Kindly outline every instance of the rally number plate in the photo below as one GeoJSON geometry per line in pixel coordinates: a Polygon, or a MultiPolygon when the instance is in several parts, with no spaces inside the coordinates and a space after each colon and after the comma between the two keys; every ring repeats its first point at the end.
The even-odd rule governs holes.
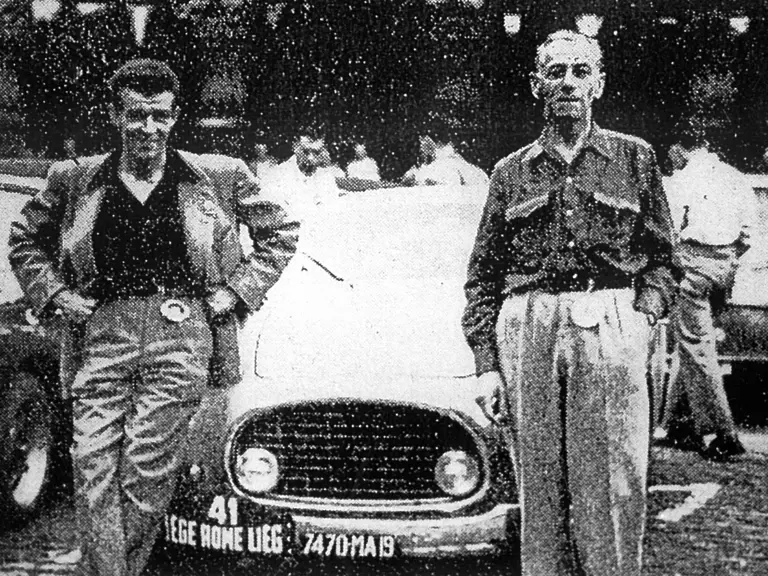
{"type": "Polygon", "coordinates": [[[299,534],[290,515],[269,513],[260,507],[240,501],[235,497],[214,496],[206,514],[195,513],[196,506],[187,501],[174,508],[175,512],[166,514],[164,525],[164,539],[171,544],[207,552],[261,556],[286,556],[340,558],[365,558],[377,560],[384,560],[396,557],[396,538],[392,535],[352,533],[311,532],[305,531],[299,534]]]}
{"type": "Polygon", "coordinates": [[[294,526],[290,515],[282,514],[266,514],[256,507],[240,506],[237,499],[232,497],[215,496],[206,517],[196,517],[182,513],[176,514],[170,513],[165,516],[164,529],[164,539],[171,544],[205,551],[265,556],[280,556],[291,555],[294,551],[294,526]]]}

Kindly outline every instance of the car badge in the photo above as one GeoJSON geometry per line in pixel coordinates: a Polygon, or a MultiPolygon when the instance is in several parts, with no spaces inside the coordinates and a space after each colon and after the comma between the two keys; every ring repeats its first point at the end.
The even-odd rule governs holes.
{"type": "Polygon", "coordinates": [[[175,323],[180,323],[187,319],[190,315],[191,311],[189,306],[181,300],[175,299],[168,299],[163,302],[160,308],[161,314],[168,320],[175,323]]]}

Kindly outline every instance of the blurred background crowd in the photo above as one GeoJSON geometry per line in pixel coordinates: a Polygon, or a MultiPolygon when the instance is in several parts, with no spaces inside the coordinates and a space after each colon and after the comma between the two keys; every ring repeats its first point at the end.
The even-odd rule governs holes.
{"type": "Polygon", "coordinates": [[[452,143],[464,158],[488,172],[498,159],[535,138],[542,122],[529,88],[529,74],[536,44],[549,32],[567,26],[596,37],[603,45],[609,89],[597,108],[597,122],[604,126],[637,135],[655,144],[662,158],[674,140],[679,118],[702,118],[719,132],[720,151],[729,162],[745,171],[761,171],[768,136],[767,115],[768,45],[764,40],[768,23],[768,6],[758,0],[317,0],[160,0],[93,2],[69,0],[0,0],[3,51],[0,55],[0,157],[56,157],[105,151],[114,144],[108,122],[105,80],[123,62],[138,55],[166,60],[183,80],[182,117],[176,132],[177,145],[195,151],[218,151],[256,161],[259,148],[281,160],[289,157],[297,128],[311,122],[325,126],[332,162],[344,167],[355,158],[355,144],[364,143],[385,179],[401,178],[417,161],[420,134],[436,122],[450,131],[452,143]]]}

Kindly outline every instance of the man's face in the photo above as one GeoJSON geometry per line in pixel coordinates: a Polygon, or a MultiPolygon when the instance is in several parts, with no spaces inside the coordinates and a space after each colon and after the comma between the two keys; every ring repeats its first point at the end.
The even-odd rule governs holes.
{"type": "Polygon", "coordinates": [[[547,47],[538,64],[538,68],[532,77],[532,89],[535,97],[544,101],[545,118],[570,118],[576,120],[586,118],[591,110],[593,102],[601,96],[604,88],[604,74],[600,72],[596,56],[586,43],[561,40],[554,42],[547,47]]]}
{"type": "Polygon", "coordinates": [[[112,121],[120,131],[123,153],[133,158],[146,160],[158,157],[165,151],[170,133],[176,123],[178,111],[174,101],[173,92],[164,92],[150,97],[130,89],[124,89],[121,96],[122,104],[121,108],[111,107],[110,113],[112,121]]]}
{"type": "Polygon", "coordinates": [[[311,174],[319,167],[323,164],[324,158],[328,156],[324,140],[320,139],[314,140],[309,137],[303,136],[298,140],[294,146],[294,153],[300,170],[306,174],[311,174]]]}

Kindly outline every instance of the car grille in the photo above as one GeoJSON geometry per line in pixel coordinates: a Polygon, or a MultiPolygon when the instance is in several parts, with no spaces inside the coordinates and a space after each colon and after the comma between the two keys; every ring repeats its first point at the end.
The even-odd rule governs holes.
{"type": "Polygon", "coordinates": [[[463,424],[444,413],[412,405],[337,401],[330,403],[286,405],[255,414],[241,426],[234,437],[230,465],[234,469],[238,454],[250,447],[261,447],[269,450],[277,456],[280,468],[280,481],[269,495],[301,498],[361,500],[418,500],[447,498],[435,482],[434,473],[437,459],[447,450],[464,450],[481,462],[473,436],[463,424]]]}

